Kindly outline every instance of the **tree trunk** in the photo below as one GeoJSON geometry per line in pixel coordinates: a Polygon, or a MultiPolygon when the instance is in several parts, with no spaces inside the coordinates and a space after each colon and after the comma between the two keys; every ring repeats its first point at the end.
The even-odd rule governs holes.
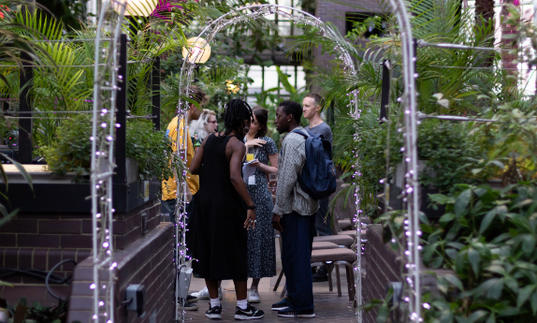
{"type": "Polygon", "coordinates": [[[480,24],[482,20],[489,21],[487,20],[492,20],[494,17],[494,0],[476,0],[475,5],[475,10],[476,24],[480,24]]]}
{"type": "MultiPolygon", "coordinates": [[[[485,34],[483,36],[484,44],[475,44],[478,45],[482,45],[486,47],[494,47],[494,0],[475,0],[475,30],[477,35],[482,34],[481,29],[486,28],[490,30],[485,34]]],[[[494,61],[494,54],[490,52],[483,52],[479,53],[479,57],[483,57],[483,61],[482,66],[492,66],[494,61]]]]}

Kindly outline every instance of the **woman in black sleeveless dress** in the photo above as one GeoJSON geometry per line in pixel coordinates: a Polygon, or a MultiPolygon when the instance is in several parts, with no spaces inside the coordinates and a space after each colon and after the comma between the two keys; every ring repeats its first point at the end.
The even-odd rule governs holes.
{"type": "Polygon", "coordinates": [[[189,248],[195,260],[193,264],[194,271],[205,279],[210,294],[210,309],[204,314],[210,319],[220,319],[222,309],[218,294],[218,281],[228,279],[234,280],[237,299],[237,306],[234,319],[244,320],[259,319],[264,316],[263,311],[257,309],[247,303],[247,229],[255,228],[255,207],[242,180],[241,165],[245,150],[242,140],[249,128],[252,116],[251,109],[247,103],[241,100],[231,100],[226,106],[224,117],[225,132],[210,135],[197,151],[190,168],[191,174],[200,174],[200,188],[195,197],[193,217],[190,226],[189,248]]]}

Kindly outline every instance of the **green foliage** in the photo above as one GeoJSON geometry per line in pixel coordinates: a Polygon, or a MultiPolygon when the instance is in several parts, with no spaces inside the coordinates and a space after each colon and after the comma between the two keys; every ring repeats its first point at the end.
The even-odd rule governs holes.
{"type": "MultiPolygon", "coordinates": [[[[57,128],[56,140],[53,144],[41,148],[51,171],[58,174],[74,173],[77,177],[89,175],[91,161],[90,157],[91,153],[91,118],[86,115],[80,115],[65,121],[57,128]]],[[[155,131],[151,122],[146,120],[127,121],[126,156],[137,161],[139,168],[139,175],[141,179],[154,179],[161,180],[171,175],[169,164],[171,156],[171,148],[167,139],[162,131],[155,131]]]]}
{"type": "Polygon", "coordinates": [[[38,0],[37,2],[46,8],[48,12],[58,18],[70,28],[81,28],[86,18],[85,11],[86,13],[86,5],[89,0],[38,0]]]}
{"type": "Polygon", "coordinates": [[[15,10],[15,5],[23,2],[14,0],[6,2],[0,1],[0,57],[0,62],[4,65],[0,70],[0,94],[5,95],[16,90],[13,88],[14,80],[18,80],[18,72],[15,67],[21,68],[23,63],[30,61],[39,62],[39,58],[40,48],[26,36],[26,26],[20,23],[18,19],[20,13],[15,10]],[[11,64],[15,68],[7,67],[11,64]],[[26,59],[21,53],[27,55],[26,59]]]}
{"type": "Polygon", "coordinates": [[[375,109],[362,111],[361,119],[356,122],[349,118],[345,118],[341,117],[336,119],[338,137],[335,141],[337,162],[340,168],[350,172],[355,160],[354,151],[356,152],[360,164],[361,174],[358,178],[358,184],[362,195],[363,207],[366,210],[370,210],[369,215],[375,214],[379,203],[377,196],[382,190],[383,186],[381,179],[386,178],[388,172],[386,167],[391,167],[397,163],[400,158],[399,149],[401,143],[397,133],[395,123],[386,123],[380,124],[375,109]],[[353,138],[354,131],[358,131],[359,136],[356,141],[348,141],[353,138]],[[387,165],[386,156],[388,156],[390,165],[387,165]],[[391,146],[387,146],[387,139],[391,142],[391,146]],[[346,129],[346,133],[342,132],[346,129]]]}
{"type": "MultiPolygon", "coordinates": [[[[401,162],[403,141],[399,131],[400,127],[394,115],[390,116],[390,121],[385,123],[379,123],[377,108],[370,109],[364,108],[360,119],[356,122],[347,117],[337,117],[334,141],[336,162],[339,168],[349,172],[355,160],[353,149],[357,152],[362,174],[358,180],[362,194],[362,202],[365,209],[376,210],[379,203],[377,195],[382,192],[385,181],[392,181],[395,174],[395,166],[401,162]],[[356,130],[359,135],[358,140],[351,141],[356,130]]],[[[479,157],[481,152],[475,141],[469,134],[471,127],[467,125],[436,120],[424,120],[418,129],[419,133],[418,150],[419,158],[425,162],[425,170],[420,175],[420,183],[439,192],[448,192],[455,183],[471,182],[476,179],[470,176],[475,159],[479,157]]]]}
{"type": "Polygon", "coordinates": [[[126,155],[131,158],[135,159],[138,163],[139,169],[139,175],[141,179],[148,179],[155,178],[160,181],[169,178],[173,176],[170,166],[170,161],[172,157],[172,150],[168,140],[162,131],[154,131],[152,122],[147,120],[136,120],[128,122],[127,128],[127,134],[126,155]]]}
{"type": "MultiPolygon", "coordinates": [[[[94,72],[93,68],[94,56],[94,42],[86,40],[95,38],[95,31],[85,26],[78,26],[80,30],[71,30],[66,21],[67,16],[62,16],[60,21],[43,8],[39,9],[18,10],[9,14],[6,19],[0,20],[0,32],[5,30],[7,44],[16,44],[16,48],[29,49],[36,48],[31,52],[33,61],[36,65],[30,96],[32,108],[45,118],[33,120],[33,140],[35,148],[54,145],[56,129],[61,123],[55,111],[87,111],[92,109],[91,101],[93,94],[94,72]],[[53,42],[31,41],[44,39],[53,40],[53,42]],[[24,47],[18,43],[25,44],[23,40],[29,44],[24,47]]],[[[153,58],[168,51],[176,50],[184,44],[185,38],[183,31],[185,26],[181,24],[169,24],[158,18],[151,17],[142,21],[138,26],[140,32],[131,35],[132,40],[128,42],[128,61],[128,77],[129,81],[127,85],[128,97],[127,109],[131,114],[146,115],[151,113],[151,93],[149,78],[153,58]]],[[[0,92],[7,97],[17,97],[19,89],[6,84],[17,84],[18,74],[17,69],[0,69],[0,92]]],[[[44,4],[69,8],[74,16],[80,14],[72,9],[85,1],[78,0],[66,1],[61,3],[47,0],[44,4]]],[[[176,10],[170,13],[171,19],[181,20],[195,11],[196,5],[189,3],[184,11],[176,10]]],[[[6,55],[20,60],[18,51],[12,55],[12,48],[2,48],[2,37],[0,33],[0,58],[6,55]]]]}
{"type": "Polygon", "coordinates": [[[440,319],[444,309],[450,308],[453,314],[448,322],[460,321],[479,317],[481,321],[520,322],[534,318],[537,313],[537,265],[537,185],[522,183],[497,189],[487,185],[474,186],[458,185],[455,194],[432,196],[437,203],[445,206],[446,212],[437,222],[422,227],[424,238],[423,261],[426,266],[452,270],[455,276],[448,276],[440,280],[440,296],[432,299],[433,310],[426,312],[429,320],[440,319]]]}
{"type": "Polygon", "coordinates": [[[537,171],[537,125],[535,121],[536,115],[533,110],[534,100],[521,99],[501,104],[492,118],[498,122],[482,125],[474,131],[482,149],[485,153],[476,161],[476,165],[472,171],[475,175],[481,178],[500,177],[504,183],[513,183],[535,179],[537,171]]]}
{"type": "Polygon", "coordinates": [[[479,156],[480,150],[476,143],[474,138],[469,135],[472,125],[461,123],[448,122],[440,120],[428,119],[430,120],[424,120],[420,126],[418,136],[419,137],[418,148],[419,158],[425,161],[426,168],[420,177],[420,181],[423,185],[432,187],[440,192],[447,192],[457,183],[463,183],[472,179],[469,178],[471,161],[479,156]]]}
{"type": "Polygon", "coordinates": [[[205,90],[209,97],[208,108],[222,113],[224,105],[231,99],[237,97],[243,97],[247,94],[248,86],[253,80],[247,77],[247,68],[244,64],[243,59],[236,57],[230,57],[222,55],[216,55],[215,59],[208,62],[201,67],[198,74],[198,82],[205,90]]]}
{"type": "Polygon", "coordinates": [[[15,314],[13,318],[14,322],[27,322],[27,320],[31,320],[37,322],[59,323],[67,321],[68,307],[68,303],[64,301],[59,301],[58,305],[52,306],[44,306],[37,302],[33,303],[31,307],[27,305],[27,299],[22,297],[14,308],[9,308],[9,310],[15,314]]]}
{"type": "Polygon", "coordinates": [[[85,176],[89,175],[91,159],[91,142],[89,139],[91,136],[91,120],[89,115],[78,115],[73,118],[63,121],[61,125],[57,128],[54,137],[57,139],[50,144],[41,148],[43,154],[51,171],[58,174],[62,175],[68,172],[72,172],[79,176],[85,176]]]}

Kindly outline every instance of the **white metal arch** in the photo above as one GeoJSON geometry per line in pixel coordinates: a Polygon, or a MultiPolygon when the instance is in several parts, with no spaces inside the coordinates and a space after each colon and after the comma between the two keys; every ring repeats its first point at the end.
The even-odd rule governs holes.
{"type": "Polygon", "coordinates": [[[125,0],[113,0],[103,3],[97,25],[95,43],[94,70],[94,85],[91,147],[91,189],[93,252],[93,282],[89,287],[93,292],[93,309],[92,318],[94,322],[103,322],[110,323],[114,321],[114,285],[116,264],[113,260],[113,215],[112,178],[115,166],[114,155],[114,147],[116,127],[115,116],[115,108],[118,88],[118,82],[123,81],[118,74],[118,55],[119,37],[126,4],[125,0]]]}
{"type": "MultiPolygon", "coordinates": [[[[422,321],[421,310],[419,226],[419,190],[417,160],[417,116],[414,63],[415,59],[410,21],[403,0],[390,0],[393,12],[396,16],[401,32],[401,46],[403,63],[404,91],[400,101],[404,110],[405,162],[407,168],[404,200],[407,204],[407,209],[405,225],[406,234],[408,238],[406,252],[408,274],[406,280],[408,286],[409,320],[418,322],[422,321]]],[[[316,17],[299,9],[281,5],[269,4],[245,6],[232,10],[209,23],[197,37],[206,39],[209,44],[218,32],[229,26],[275,13],[306,24],[318,28],[321,35],[336,42],[335,50],[338,54],[338,58],[342,61],[346,72],[356,76],[356,67],[348,51],[350,44],[341,41],[334,30],[316,17]]],[[[361,247],[361,208],[359,187],[355,184],[355,218],[357,246],[357,265],[354,269],[357,307],[356,313],[358,322],[362,322],[362,290],[361,247]]],[[[179,118],[183,117],[188,109],[187,92],[192,80],[193,72],[195,65],[184,59],[179,80],[179,99],[177,105],[177,114],[179,118]]],[[[185,179],[178,176],[177,191],[177,198],[176,217],[179,221],[181,227],[185,227],[185,213],[180,211],[185,209],[187,199],[186,195],[187,185],[185,179]]],[[[356,119],[360,119],[360,113],[356,91],[351,91],[350,96],[350,116],[356,119]]],[[[186,260],[185,229],[177,245],[179,250],[175,256],[181,266],[186,260]]],[[[358,160],[354,167],[355,177],[361,176],[360,165],[358,160]]],[[[179,157],[186,161],[186,149],[177,149],[178,154],[182,153],[179,157]]],[[[177,147],[186,147],[186,135],[180,143],[178,138],[177,147]]],[[[359,140],[359,133],[355,133],[355,140],[359,140]]],[[[203,52],[197,52],[193,55],[201,56],[203,52]]],[[[186,134],[186,122],[183,130],[186,134]]]]}

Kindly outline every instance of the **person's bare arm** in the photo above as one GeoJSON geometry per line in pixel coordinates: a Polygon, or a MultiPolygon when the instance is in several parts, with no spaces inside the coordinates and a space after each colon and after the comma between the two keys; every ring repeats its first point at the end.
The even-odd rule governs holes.
{"type": "Polygon", "coordinates": [[[258,168],[266,174],[268,175],[270,174],[277,173],[278,169],[278,154],[271,154],[273,155],[269,155],[269,159],[270,165],[261,163],[262,162],[256,161],[252,162],[251,165],[256,167],[258,168]]]}
{"type": "Polygon", "coordinates": [[[207,139],[206,137],[205,139],[201,145],[197,150],[189,168],[190,173],[195,175],[199,174],[200,166],[201,168],[201,163],[203,158],[204,146],[207,139]]]}

